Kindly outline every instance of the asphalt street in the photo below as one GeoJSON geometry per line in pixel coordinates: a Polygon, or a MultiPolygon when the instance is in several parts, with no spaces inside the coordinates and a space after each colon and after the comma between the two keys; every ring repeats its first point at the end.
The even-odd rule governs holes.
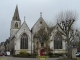
{"type": "MultiPolygon", "coordinates": [[[[0,60],[41,60],[38,58],[21,58],[8,56],[0,56],[0,60]]],[[[46,58],[45,60],[57,60],[59,58],[46,58]]],[[[41,59],[43,60],[45,59],[41,59]]]]}

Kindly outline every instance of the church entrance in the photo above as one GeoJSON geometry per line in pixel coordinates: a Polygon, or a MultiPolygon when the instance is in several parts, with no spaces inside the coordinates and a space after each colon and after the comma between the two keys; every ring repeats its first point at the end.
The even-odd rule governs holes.
{"type": "Polygon", "coordinates": [[[40,51],[40,56],[44,56],[45,55],[45,51],[46,50],[42,49],[40,51]]]}

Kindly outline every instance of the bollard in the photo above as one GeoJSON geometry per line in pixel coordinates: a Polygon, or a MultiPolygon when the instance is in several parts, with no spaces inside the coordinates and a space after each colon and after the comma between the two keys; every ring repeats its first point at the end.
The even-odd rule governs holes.
{"type": "Polygon", "coordinates": [[[41,60],[46,60],[44,59],[49,58],[49,56],[37,56],[37,58],[39,58],[41,60]]]}

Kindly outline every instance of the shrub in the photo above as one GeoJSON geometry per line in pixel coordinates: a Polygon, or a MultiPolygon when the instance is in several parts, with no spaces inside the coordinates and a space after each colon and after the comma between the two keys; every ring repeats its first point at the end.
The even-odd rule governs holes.
{"type": "Polygon", "coordinates": [[[32,55],[28,53],[25,55],[30,56],[32,55]]]}
{"type": "Polygon", "coordinates": [[[27,54],[27,52],[19,52],[20,56],[21,55],[27,54]]]}
{"type": "Polygon", "coordinates": [[[12,56],[17,57],[26,57],[24,58],[28,57],[28,59],[31,55],[29,53],[23,52],[18,53],[20,54],[14,55],[12,56]]]}
{"type": "Polygon", "coordinates": [[[51,57],[59,57],[65,55],[62,53],[56,53],[52,54],[54,53],[49,53],[48,56],[51,57]]]}
{"type": "Polygon", "coordinates": [[[53,55],[58,56],[63,56],[63,54],[61,53],[56,53],[53,55]]]}
{"type": "Polygon", "coordinates": [[[48,55],[49,57],[53,57],[53,53],[49,53],[48,55]]]}
{"type": "Polygon", "coordinates": [[[69,59],[65,58],[61,58],[63,59],[57,59],[60,60],[78,60],[75,58],[69,59]]]}

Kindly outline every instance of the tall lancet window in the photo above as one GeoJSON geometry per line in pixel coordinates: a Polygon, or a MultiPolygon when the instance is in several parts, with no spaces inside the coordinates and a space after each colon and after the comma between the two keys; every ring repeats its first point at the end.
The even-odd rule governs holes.
{"type": "Polygon", "coordinates": [[[23,49],[28,49],[28,35],[27,37],[26,33],[23,33],[21,37],[20,44],[20,48],[23,49]]]}
{"type": "Polygon", "coordinates": [[[18,23],[16,22],[15,24],[15,28],[18,28],[18,23]]]}
{"type": "Polygon", "coordinates": [[[54,49],[62,49],[62,36],[61,35],[57,33],[54,37],[54,49]]]}

